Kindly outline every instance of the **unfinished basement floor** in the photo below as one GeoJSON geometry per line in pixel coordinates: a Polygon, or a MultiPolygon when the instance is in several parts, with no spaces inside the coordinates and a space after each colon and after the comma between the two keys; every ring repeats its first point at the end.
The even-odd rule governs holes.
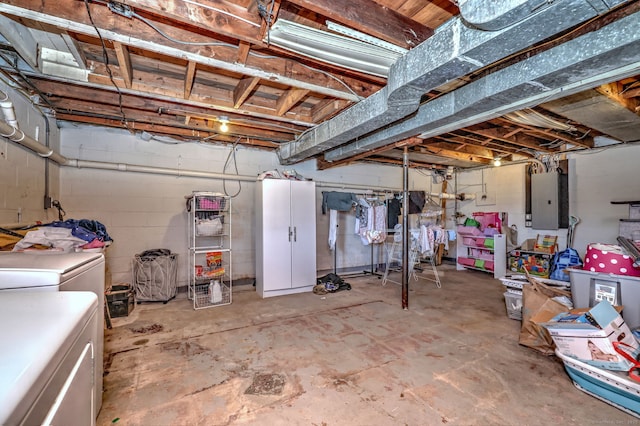
{"type": "Polygon", "coordinates": [[[480,271],[456,271],[454,265],[441,265],[442,289],[425,279],[410,282],[409,311],[401,308],[401,286],[390,282],[385,287],[375,275],[347,279],[353,289],[322,296],[310,293],[261,299],[250,285],[234,288],[233,304],[196,311],[183,293],[168,303],[145,303],[137,305],[129,317],[113,319],[113,328],[105,331],[105,368],[103,405],[97,423],[101,425],[437,425],[535,425],[640,424],[636,418],[575,388],[558,358],[544,356],[531,349],[517,345],[520,322],[507,318],[501,282],[480,271]]]}

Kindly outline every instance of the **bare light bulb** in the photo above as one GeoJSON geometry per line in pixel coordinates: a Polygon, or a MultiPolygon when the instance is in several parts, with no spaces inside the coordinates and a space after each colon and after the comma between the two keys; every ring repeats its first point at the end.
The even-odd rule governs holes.
{"type": "Polygon", "coordinates": [[[498,158],[496,158],[495,160],[494,158],[493,164],[496,168],[497,167],[501,166],[501,160],[498,158]]]}
{"type": "Polygon", "coordinates": [[[228,119],[226,116],[222,116],[219,118],[220,124],[220,131],[224,133],[228,132],[229,129],[228,124],[228,119]]]}

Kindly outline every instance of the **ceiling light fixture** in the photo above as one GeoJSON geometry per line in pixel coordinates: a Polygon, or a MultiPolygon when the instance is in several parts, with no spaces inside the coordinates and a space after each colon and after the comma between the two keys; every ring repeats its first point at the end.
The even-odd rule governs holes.
{"type": "Polygon", "coordinates": [[[219,118],[220,126],[219,128],[221,132],[225,133],[228,132],[229,128],[228,125],[229,121],[227,116],[220,116],[219,118]]]}
{"type": "Polygon", "coordinates": [[[499,158],[495,158],[493,161],[493,165],[496,167],[500,167],[502,164],[501,159],[499,158]]]}
{"type": "Polygon", "coordinates": [[[361,32],[339,24],[331,21],[326,21],[327,28],[330,30],[348,37],[365,42],[369,44],[383,48],[397,53],[403,56],[407,51],[407,49],[401,47],[380,39],[361,32]]]}
{"type": "MultiPolygon", "coordinates": [[[[386,42],[370,37],[369,43],[329,32],[320,30],[279,18],[272,26],[265,41],[275,46],[318,60],[376,76],[387,77],[391,65],[407,51],[396,46],[392,49],[384,46],[386,42]],[[375,39],[375,44],[371,43],[375,39]]],[[[336,28],[332,23],[332,28],[336,28]]]]}

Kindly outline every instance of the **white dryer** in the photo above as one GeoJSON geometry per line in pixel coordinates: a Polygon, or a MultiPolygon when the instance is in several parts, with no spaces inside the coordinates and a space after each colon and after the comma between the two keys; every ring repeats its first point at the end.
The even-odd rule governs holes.
{"type": "Polygon", "coordinates": [[[7,292],[48,292],[71,291],[90,291],[96,294],[98,301],[95,347],[96,353],[95,386],[95,411],[96,417],[102,405],[102,396],[104,323],[105,259],[102,253],[81,252],[73,253],[64,253],[48,251],[30,251],[28,252],[0,252],[0,294],[7,292]]]}
{"type": "Polygon", "coordinates": [[[0,394],[0,425],[96,425],[94,372],[97,363],[95,346],[98,305],[96,294],[89,292],[0,292],[0,394]]]}

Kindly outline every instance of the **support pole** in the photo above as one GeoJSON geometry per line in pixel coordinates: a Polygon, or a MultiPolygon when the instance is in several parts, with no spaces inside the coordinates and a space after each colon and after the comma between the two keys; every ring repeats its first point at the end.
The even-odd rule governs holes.
{"type": "Polygon", "coordinates": [[[405,146],[403,156],[403,183],[402,226],[402,240],[403,244],[402,253],[402,307],[404,310],[408,310],[408,286],[410,269],[409,260],[409,221],[408,217],[409,203],[408,180],[409,161],[408,158],[408,147],[405,146]]]}

